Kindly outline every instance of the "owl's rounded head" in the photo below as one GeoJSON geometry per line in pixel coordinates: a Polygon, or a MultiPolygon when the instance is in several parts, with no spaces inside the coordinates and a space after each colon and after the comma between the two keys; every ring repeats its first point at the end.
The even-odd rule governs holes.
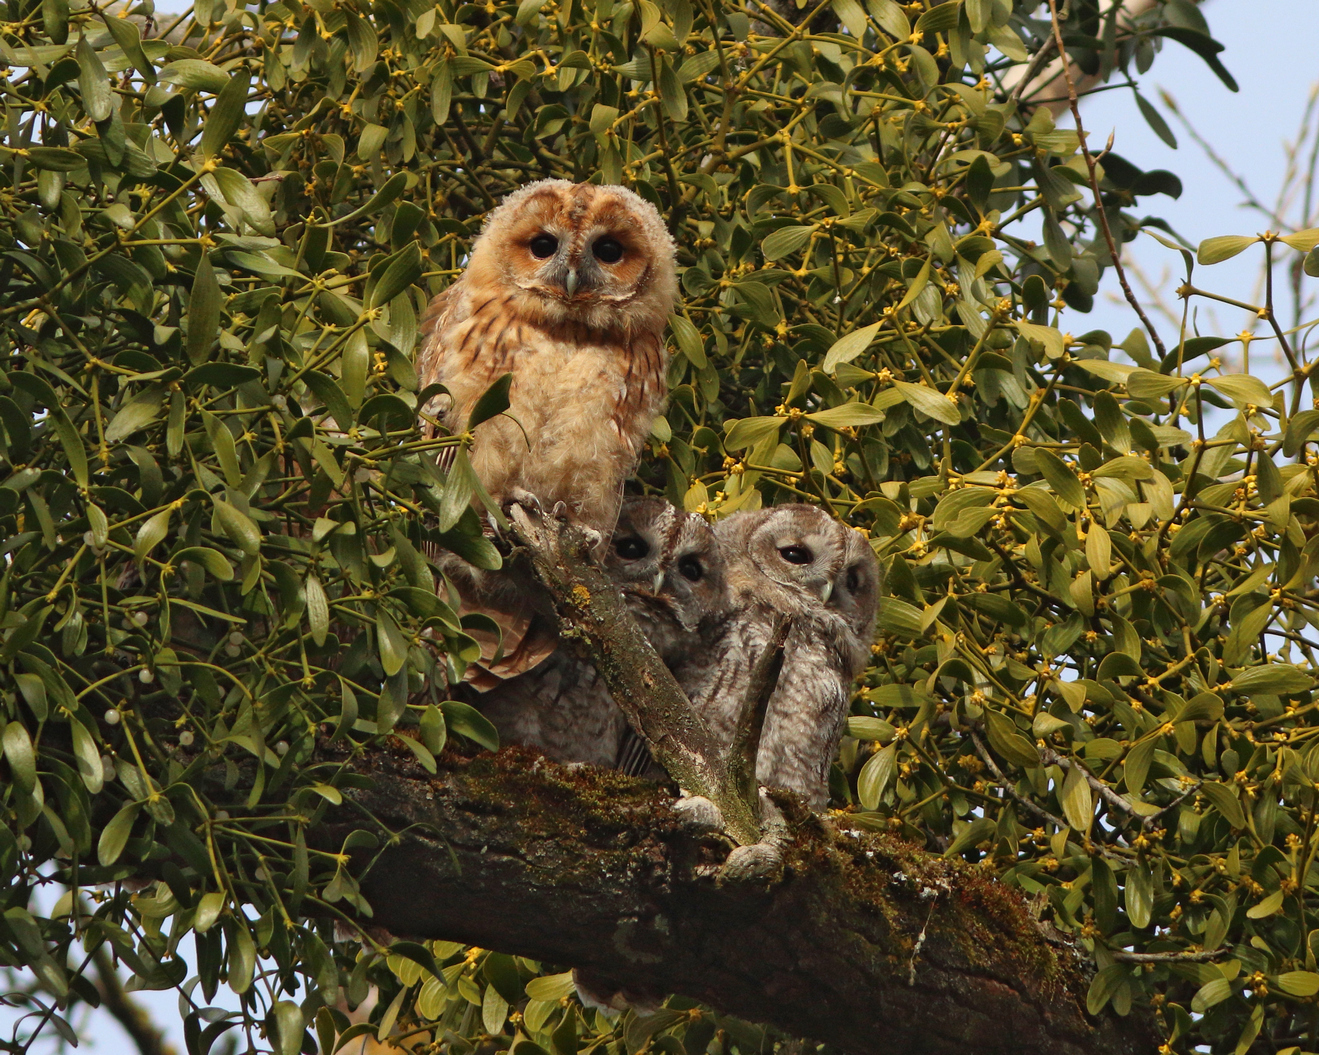
{"type": "Polygon", "coordinates": [[[636,498],[625,501],[605,561],[606,569],[628,598],[632,610],[650,634],[652,623],[671,623],[690,633],[703,623],[719,616],[724,609],[724,576],[714,532],[702,517],[675,507],[659,498],[636,498]]]}
{"type": "Polygon", "coordinates": [[[517,293],[518,308],[534,319],[549,324],[580,324],[595,329],[662,330],[677,298],[674,243],[655,207],[624,187],[548,179],[531,183],[508,196],[489,216],[473,247],[464,281],[517,293]]]}
{"type": "MultiPolygon", "coordinates": [[[[804,504],[788,504],[732,516],[717,525],[716,534],[731,566],[735,560],[743,573],[734,588],[760,600],[764,591],[756,589],[756,577],[764,577],[783,589],[774,601],[796,607],[829,604],[840,584],[846,588],[850,537],[857,534],[818,507],[804,504]]],[[[863,570],[858,563],[856,585],[861,590],[863,570]]]]}

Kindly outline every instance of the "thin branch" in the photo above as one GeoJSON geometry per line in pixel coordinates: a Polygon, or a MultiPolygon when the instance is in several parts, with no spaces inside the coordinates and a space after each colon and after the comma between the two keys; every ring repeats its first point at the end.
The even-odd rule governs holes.
{"type": "Polygon", "coordinates": [[[1090,186],[1094,196],[1096,213],[1114,268],[1127,301],[1133,309],[1150,335],[1161,360],[1167,357],[1166,348],[1149,318],[1141,306],[1126,278],[1104,205],[1098,182],[1095,160],[1088,147],[1080,113],[1075,83],[1063,43],[1062,32],[1058,16],[1056,0],[1048,0],[1055,43],[1060,54],[1063,58],[1062,66],[1067,85],[1069,104],[1074,119],[1082,153],[1087,166],[1090,186]]]}
{"type": "Polygon", "coordinates": [[[767,645],[751,671],[749,681],[727,757],[729,783],[758,814],[759,808],[758,782],[756,776],[757,757],[765,717],[770,699],[776,687],[784,658],[784,648],[792,620],[779,613],[772,628],[767,645]]]}
{"type": "Polygon", "coordinates": [[[1050,823],[1060,830],[1070,827],[1067,822],[1049,812],[1032,801],[1016,794],[1011,782],[999,768],[977,733],[973,730],[969,733],[979,756],[1003,789],[1016,802],[1050,823]]]}
{"type": "Polygon", "coordinates": [[[732,785],[721,747],[629,614],[620,591],[591,556],[592,542],[581,529],[542,516],[514,503],[508,515],[538,577],[554,599],[562,636],[581,640],[615,701],[656,759],[687,793],[708,798],[721,810],[727,832],[744,845],[756,844],[762,836],[756,808],[732,785]]]}
{"type": "Polygon", "coordinates": [[[1195,143],[1199,146],[1211,163],[1232,183],[1243,193],[1245,205],[1261,213],[1280,228],[1285,228],[1289,226],[1284,218],[1274,209],[1262,203],[1249,186],[1244,177],[1233,168],[1198,131],[1180,109],[1174,97],[1164,89],[1159,93],[1162,100],[1195,143]]]}
{"type": "Polygon", "coordinates": [[[1191,952],[1144,953],[1117,951],[1110,953],[1115,961],[1144,964],[1187,962],[1211,962],[1231,952],[1230,946],[1214,950],[1191,952]]]}
{"type": "Polygon", "coordinates": [[[108,945],[102,944],[97,949],[93,957],[97,974],[96,987],[101,996],[102,1005],[121,1026],[133,1041],[141,1055],[176,1055],[176,1049],[167,1042],[164,1031],[155,1025],[150,1016],[124,989],[108,952],[108,945]]]}
{"type": "Polygon", "coordinates": [[[1075,760],[1061,755],[1046,746],[1041,753],[1045,763],[1058,765],[1064,769],[1077,768],[1091,788],[1111,807],[1122,811],[1130,816],[1139,816],[1132,803],[1116,793],[1106,784],[1096,778],[1086,767],[1075,760]]]}

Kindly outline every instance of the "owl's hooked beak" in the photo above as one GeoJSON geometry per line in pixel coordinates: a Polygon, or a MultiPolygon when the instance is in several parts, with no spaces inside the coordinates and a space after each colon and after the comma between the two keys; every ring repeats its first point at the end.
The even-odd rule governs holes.
{"type": "Polygon", "coordinates": [[[653,591],[657,596],[661,589],[663,581],[665,577],[665,572],[661,570],[662,571],[657,572],[653,581],[653,591]]]}
{"type": "Polygon", "coordinates": [[[832,594],[834,584],[831,580],[827,580],[822,584],[820,591],[820,596],[821,602],[827,604],[832,594]]]}
{"type": "Polygon", "coordinates": [[[567,292],[570,297],[574,295],[579,283],[579,276],[576,268],[569,267],[564,282],[564,286],[567,292]]]}

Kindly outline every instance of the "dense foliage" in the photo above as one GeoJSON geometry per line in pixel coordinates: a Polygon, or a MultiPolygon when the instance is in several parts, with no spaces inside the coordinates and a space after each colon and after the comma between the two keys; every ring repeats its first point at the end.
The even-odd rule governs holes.
{"type": "MultiPolygon", "coordinates": [[[[525,960],[447,945],[336,943],[330,918],[370,914],[341,855],[308,849],[307,832],[357,777],[317,756],[316,736],[362,745],[391,732],[428,767],[453,735],[491,746],[488,726],[448,690],[475,652],[464,622],[431,586],[436,546],[493,568],[500,558],[480,532],[464,436],[422,437],[412,356],[424,303],[456,274],[483,215],[507,191],[542,175],[626,183],[657,204],[680,243],[684,305],[672,322],[672,394],[637,485],[712,516],[775,501],[817,501],[868,532],[888,571],[874,664],[860,687],[834,790],[859,821],[971,859],[1025,892],[1096,960],[1091,1010],[1113,1015],[1153,1001],[1173,1050],[1314,1047],[1316,706],[1311,694],[1319,515],[1304,333],[1275,334],[1295,373],[1272,386],[1222,365],[1224,338],[1134,330],[1120,345],[1083,322],[1111,258],[1101,218],[1118,244],[1137,236],[1142,195],[1179,192],[1176,179],[1104,154],[1095,169],[1039,98],[1066,98],[1058,64],[1043,78],[1055,40],[1049,5],[1032,0],[836,0],[804,8],[739,0],[199,1],[181,17],[66,0],[8,0],[0,20],[0,343],[3,754],[0,959],[27,971],[29,1016],[0,1048],[22,1051],[35,1031],[65,1031],[69,1005],[97,998],[79,969],[104,942],[143,988],[181,987],[192,1055],[236,1038],[291,1055],[317,1035],[327,1051],[374,984],[380,996],[364,1030],[467,1049],[483,1034],[561,1053],[602,1042],[693,1054],[762,1045],[761,1032],[678,1004],[654,1017],[581,1011],[564,976],[525,960]],[[208,1011],[225,985],[242,1012],[208,1011]],[[177,952],[195,944],[196,978],[177,952]]],[[[1196,50],[1230,82],[1198,10],[1185,0],[1162,0],[1127,14],[1115,0],[1070,0],[1060,30],[1081,76],[1134,84],[1167,39],[1196,50]]],[[[1317,236],[1302,232],[1250,252],[1306,252],[1317,236]]],[[[1201,264],[1249,247],[1229,238],[1200,246],[1201,264]]]]}

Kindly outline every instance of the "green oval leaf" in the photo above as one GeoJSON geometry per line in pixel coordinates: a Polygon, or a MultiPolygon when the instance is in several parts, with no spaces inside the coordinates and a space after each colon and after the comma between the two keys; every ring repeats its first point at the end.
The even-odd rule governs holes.
{"type": "Polygon", "coordinates": [[[392,677],[403,667],[407,657],[408,643],[394,618],[381,606],[377,606],[376,624],[379,655],[385,674],[392,677]]]}
{"type": "Polygon", "coordinates": [[[896,772],[896,745],[890,744],[872,755],[866,762],[857,778],[858,798],[864,808],[870,810],[877,809],[885,792],[892,781],[896,772]]]}
{"type": "Polygon", "coordinates": [[[375,308],[382,307],[420,280],[422,272],[419,244],[413,241],[397,253],[385,264],[379,278],[371,292],[368,307],[375,308]]]}
{"type": "Polygon", "coordinates": [[[1197,262],[1203,265],[1211,265],[1231,258],[1243,251],[1251,245],[1259,241],[1259,237],[1243,236],[1217,236],[1202,241],[1197,250],[1197,262]]]}
{"type": "Polygon", "coordinates": [[[324,645],[328,633],[329,623],[329,607],[327,598],[316,575],[308,575],[304,585],[306,609],[313,640],[318,647],[324,645]]]}
{"type": "Polygon", "coordinates": [[[206,933],[216,922],[226,903],[226,894],[222,892],[210,892],[201,897],[197,906],[193,921],[193,929],[200,934],[206,933]]]}
{"type": "Polygon", "coordinates": [[[491,751],[497,751],[499,747],[499,737],[495,728],[484,715],[469,705],[458,701],[447,700],[440,704],[447,725],[450,730],[465,736],[491,751]]]}
{"type": "Polygon", "coordinates": [[[1238,408],[1243,408],[1248,404],[1267,408],[1273,406],[1273,395],[1268,386],[1257,378],[1244,373],[1204,379],[1206,383],[1229,398],[1238,408]]]}
{"type": "Polygon", "coordinates": [[[122,853],[131,832],[133,824],[141,806],[137,801],[127,804],[119,810],[102,831],[98,841],[97,853],[99,862],[105,866],[113,865],[122,853]]]}
{"type": "Polygon", "coordinates": [[[1295,667],[1287,664],[1270,664],[1247,668],[1233,678],[1230,684],[1232,691],[1241,695],[1289,695],[1308,691],[1315,685],[1312,677],[1295,667]]]}
{"type": "Polygon", "coordinates": [[[766,260],[777,260],[803,248],[817,228],[815,224],[808,226],[786,226],[774,231],[761,241],[761,249],[766,260]]]}
{"type": "Polygon", "coordinates": [[[78,80],[84,111],[93,122],[101,122],[109,119],[113,105],[113,97],[107,71],[84,33],[79,39],[75,51],[79,69],[78,80]]]}
{"type": "Polygon", "coordinates": [[[158,72],[158,79],[166,83],[173,84],[188,90],[204,90],[214,93],[220,93],[230,81],[230,75],[214,64],[201,59],[184,58],[169,63],[158,72]]]}
{"type": "Polygon", "coordinates": [[[833,373],[839,364],[852,361],[869,347],[883,324],[882,320],[853,331],[834,342],[825,355],[821,368],[827,373],[833,373]]]}
{"type": "Polygon", "coordinates": [[[36,783],[37,776],[35,752],[30,736],[25,726],[17,721],[11,721],[6,725],[3,735],[3,753],[10,768],[11,777],[16,787],[25,794],[31,793],[36,783]]]}
{"type": "Polygon", "coordinates": [[[256,524],[244,513],[228,502],[216,500],[213,505],[216,515],[221,527],[235,545],[246,554],[254,555],[260,552],[261,534],[256,524]]]}
{"type": "Polygon", "coordinates": [[[231,581],[234,577],[234,570],[227,558],[218,551],[207,547],[186,547],[173,554],[171,560],[177,563],[188,561],[201,565],[214,579],[223,582],[231,581]]]}

